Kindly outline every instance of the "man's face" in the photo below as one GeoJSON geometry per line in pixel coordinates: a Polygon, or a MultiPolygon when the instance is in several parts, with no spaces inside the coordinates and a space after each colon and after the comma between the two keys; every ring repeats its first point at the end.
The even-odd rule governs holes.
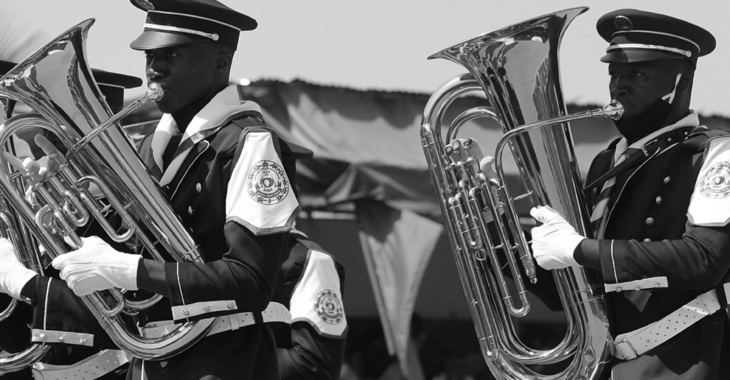
{"type": "Polygon", "coordinates": [[[638,115],[656,100],[672,92],[675,84],[676,74],[669,66],[661,61],[649,61],[651,62],[628,63],[610,63],[608,69],[610,78],[609,87],[611,98],[619,101],[625,108],[623,117],[627,118],[638,115]]]}
{"type": "Polygon", "coordinates": [[[148,83],[158,83],[164,89],[164,97],[157,104],[159,109],[165,113],[173,113],[192,103],[207,97],[211,97],[219,90],[217,82],[213,80],[216,68],[217,50],[214,45],[200,42],[149,50],[145,51],[146,61],[146,72],[148,83]]]}

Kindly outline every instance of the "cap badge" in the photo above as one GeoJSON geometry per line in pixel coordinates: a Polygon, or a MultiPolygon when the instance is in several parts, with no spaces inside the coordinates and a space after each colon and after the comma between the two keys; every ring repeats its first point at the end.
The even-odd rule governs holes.
{"type": "Polygon", "coordinates": [[[146,0],[135,0],[135,1],[139,6],[148,11],[150,10],[154,10],[155,9],[153,4],[150,1],[146,0]]]}
{"type": "Polygon", "coordinates": [[[614,25],[618,30],[625,31],[629,31],[633,29],[633,23],[628,17],[621,15],[614,17],[614,25]]]}

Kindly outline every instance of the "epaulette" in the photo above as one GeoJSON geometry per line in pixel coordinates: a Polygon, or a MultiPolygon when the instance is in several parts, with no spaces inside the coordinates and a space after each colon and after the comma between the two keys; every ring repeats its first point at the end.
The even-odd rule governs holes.
{"type": "Polygon", "coordinates": [[[698,128],[691,131],[688,137],[681,145],[681,149],[692,151],[697,153],[704,151],[707,141],[713,138],[725,136],[730,137],[730,131],[719,129],[698,128]]]}

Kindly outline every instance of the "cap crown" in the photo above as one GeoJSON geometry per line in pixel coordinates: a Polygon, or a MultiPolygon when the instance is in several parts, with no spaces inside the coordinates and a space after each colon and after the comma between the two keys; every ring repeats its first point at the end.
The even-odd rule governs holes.
{"type": "Polygon", "coordinates": [[[714,36],[706,30],[692,23],[666,15],[633,9],[621,9],[606,14],[599,19],[596,26],[600,36],[609,43],[606,54],[600,61],[611,63],[624,63],[641,62],[662,59],[687,59],[696,65],[698,57],[709,54],[715,49],[716,43],[714,36]]]}

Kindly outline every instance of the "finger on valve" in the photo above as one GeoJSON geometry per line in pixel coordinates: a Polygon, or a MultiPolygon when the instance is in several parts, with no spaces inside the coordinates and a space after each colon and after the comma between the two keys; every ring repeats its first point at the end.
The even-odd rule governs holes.
{"type": "Polygon", "coordinates": [[[494,158],[491,156],[484,156],[480,162],[480,168],[481,170],[489,180],[497,180],[497,174],[494,168],[494,158]]]}

